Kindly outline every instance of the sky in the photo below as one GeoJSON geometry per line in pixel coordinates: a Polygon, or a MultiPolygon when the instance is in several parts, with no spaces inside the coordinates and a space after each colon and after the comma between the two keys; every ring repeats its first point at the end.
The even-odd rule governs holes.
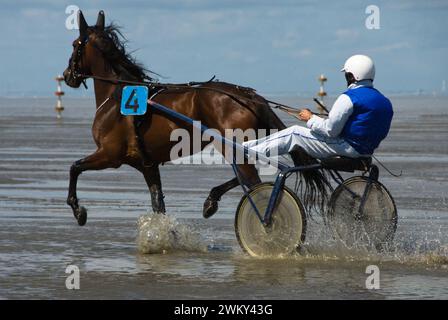
{"type": "MultiPolygon", "coordinates": [[[[76,5],[82,10],[89,24],[94,24],[99,10],[105,10],[106,24],[112,21],[121,25],[133,55],[148,68],[164,76],[161,82],[182,82],[207,80],[214,75],[220,80],[252,87],[264,94],[288,94],[315,95],[319,87],[317,78],[322,72],[329,78],[325,88],[333,95],[344,90],[345,84],[343,74],[339,72],[345,60],[353,54],[367,54],[375,60],[377,76],[375,82],[376,87],[387,93],[412,92],[419,90],[430,93],[441,91],[443,80],[448,80],[448,0],[335,1],[265,0],[222,0],[218,1],[194,0],[137,0],[133,1],[113,0],[0,0],[0,96],[52,96],[56,85],[54,77],[65,69],[72,50],[71,43],[78,35],[78,30],[67,30],[66,25],[66,6],[76,5]],[[365,9],[371,4],[379,8],[379,29],[368,29],[365,24],[370,15],[365,9]]],[[[93,95],[93,88],[75,90],[64,86],[67,95],[93,95]]]]}

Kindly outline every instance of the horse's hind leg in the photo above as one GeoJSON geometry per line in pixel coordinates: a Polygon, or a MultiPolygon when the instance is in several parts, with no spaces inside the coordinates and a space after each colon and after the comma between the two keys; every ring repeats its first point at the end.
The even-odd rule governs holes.
{"type": "Polygon", "coordinates": [[[100,170],[108,168],[118,168],[121,164],[118,162],[110,161],[108,156],[102,151],[98,150],[98,151],[88,156],[73,163],[70,169],[70,177],[69,190],[68,194],[67,203],[72,209],[75,217],[79,225],[85,225],[87,218],[87,211],[83,206],[79,206],[76,189],[77,189],[77,181],[80,174],[85,171],[90,170],[100,170]]]}
{"type": "MultiPolygon", "coordinates": [[[[237,177],[236,177],[220,185],[213,188],[204,203],[203,210],[203,214],[204,218],[208,218],[217,212],[218,208],[218,201],[220,201],[222,195],[235,187],[239,185],[239,181],[237,177]]],[[[238,165],[238,169],[242,176],[240,178],[244,184],[250,187],[257,184],[261,182],[256,169],[254,165],[245,164],[243,165],[238,165]]]]}
{"type": "Polygon", "coordinates": [[[236,177],[220,185],[215,187],[211,190],[209,195],[205,201],[203,207],[203,217],[208,218],[212,216],[218,209],[218,203],[221,199],[221,196],[238,185],[239,185],[238,177],[237,179],[236,177]]]}

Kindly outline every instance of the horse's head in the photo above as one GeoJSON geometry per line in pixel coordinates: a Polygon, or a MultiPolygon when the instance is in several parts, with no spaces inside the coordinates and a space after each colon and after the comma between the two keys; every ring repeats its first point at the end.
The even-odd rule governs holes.
{"type": "Polygon", "coordinates": [[[73,41],[73,51],[69,61],[68,66],[63,73],[66,84],[71,87],[78,88],[85,79],[85,75],[91,75],[95,64],[101,56],[98,45],[95,43],[98,41],[96,33],[104,31],[105,25],[105,18],[103,10],[99,12],[96,25],[89,27],[81,11],[78,11],[78,15],[79,37],[73,41]]]}

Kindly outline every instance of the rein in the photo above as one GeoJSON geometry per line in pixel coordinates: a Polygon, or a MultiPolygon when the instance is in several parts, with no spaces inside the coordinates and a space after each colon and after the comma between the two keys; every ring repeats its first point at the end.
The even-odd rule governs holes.
{"type": "Polygon", "coordinates": [[[114,84],[131,84],[136,85],[153,86],[157,83],[153,82],[135,81],[129,80],[117,79],[104,77],[92,75],[82,74],[80,74],[76,75],[85,79],[90,78],[114,84]]]}
{"type": "MultiPolygon", "coordinates": [[[[225,94],[242,104],[246,104],[240,100],[249,100],[245,97],[232,94],[226,91],[215,88],[205,87],[200,87],[197,85],[202,85],[212,81],[214,77],[210,80],[206,82],[191,82],[187,84],[164,84],[156,82],[136,81],[111,78],[103,77],[99,76],[82,74],[77,75],[85,79],[90,78],[102,81],[111,83],[116,85],[121,84],[141,85],[153,88],[176,89],[184,89],[188,88],[201,89],[209,90],[225,94]]],[[[265,99],[266,102],[271,105],[272,108],[278,109],[291,115],[291,113],[298,113],[300,110],[296,108],[270,100],[265,99]]],[[[317,113],[311,112],[315,115],[321,116],[325,116],[328,114],[322,113],[317,113]]],[[[265,105],[262,102],[250,100],[252,101],[250,102],[261,105],[265,105]]],[[[241,87],[236,86],[237,89],[241,87]]],[[[325,109],[327,112],[329,111],[325,109]]]]}

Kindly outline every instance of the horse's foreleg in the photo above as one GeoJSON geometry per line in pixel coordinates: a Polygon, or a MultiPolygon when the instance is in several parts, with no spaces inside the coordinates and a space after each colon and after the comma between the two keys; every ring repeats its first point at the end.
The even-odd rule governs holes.
{"type": "MultiPolygon", "coordinates": [[[[217,212],[218,208],[218,201],[220,201],[222,195],[235,187],[239,185],[239,181],[237,177],[236,177],[220,185],[213,188],[204,203],[203,210],[203,214],[204,218],[208,218],[217,212]]],[[[246,165],[238,165],[238,169],[241,174],[240,178],[244,184],[250,187],[257,184],[261,182],[256,169],[254,165],[244,164],[246,165]]]]}
{"type": "Polygon", "coordinates": [[[141,170],[143,174],[151,195],[151,201],[154,214],[155,213],[160,213],[164,214],[166,212],[165,208],[164,197],[162,190],[159,167],[156,165],[149,167],[145,167],[141,170]]]}
{"type": "Polygon", "coordinates": [[[83,206],[79,206],[76,189],[77,189],[77,181],[79,176],[83,171],[90,170],[100,170],[108,168],[117,168],[121,165],[118,162],[110,161],[109,157],[102,151],[98,151],[88,156],[73,163],[70,169],[70,177],[69,190],[68,194],[67,203],[72,209],[75,217],[79,225],[85,225],[87,218],[87,211],[83,206]]]}

